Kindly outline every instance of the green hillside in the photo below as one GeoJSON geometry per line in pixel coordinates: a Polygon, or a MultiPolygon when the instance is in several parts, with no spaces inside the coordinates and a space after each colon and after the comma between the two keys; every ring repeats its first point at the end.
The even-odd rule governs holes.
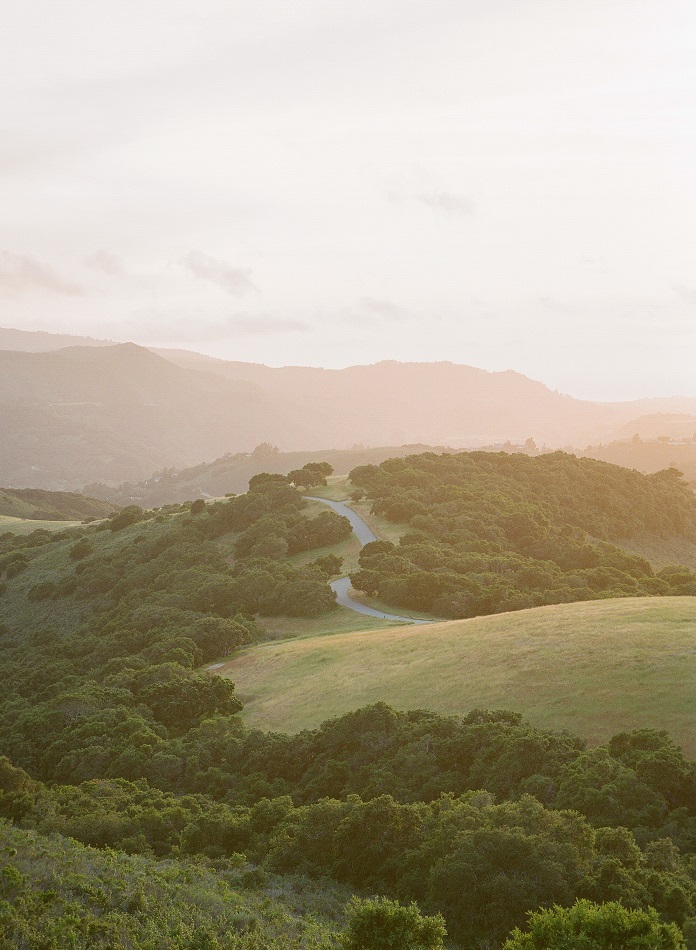
{"type": "Polygon", "coordinates": [[[41,489],[18,489],[0,488],[0,535],[7,533],[19,536],[26,536],[38,531],[58,532],[79,527],[81,523],[90,522],[107,518],[115,513],[119,508],[110,502],[71,492],[48,491],[41,489]]]}
{"type": "Polygon", "coordinates": [[[151,858],[94,850],[62,836],[47,837],[11,827],[0,821],[0,896],[0,946],[81,950],[122,947],[134,950],[173,950],[177,948],[234,950],[305,950],[337,946],[330,936],[347,895],[335,888],[323,888],[306,881],[277,881],[253,875],[248,866],[221,873],[171,861],[156,861],[151,858]]]}
{"type": "MultiPolygon", "coordinates": [[[[289,477],[258,473],[243,496],[144,510],[132,504],[98,523],[0,536],[0,668],[5,686],[0,705],[0,817],[20,826],[0,844],[0,946],[147,947],[328,950],[348,892],[417,901],[425,913],[444,915],[452,950],[497,950],[530,909],[585,898],[655,908],[663,920],[686,925],[696,921],[696,769],[667,733],[650,728],[613,735],[607,745],[586,752],[584,738],[596,741],[633,726],[667,726],[676,740],[692,748],[694,597],[607,599],[413,628],[365,629],[336,607],[327,582],[356,558],[348,520],[301,495],[322,481],[324,466],[309,465],[289,477]],[[286,735],[251,728],[267,697],[279,715],[317,723],[343,708],[351,711],[312,730],[286,735]],[[239,649],[238,659],[223,677],[206,672],[239,649]],[[465,713],[448,717],[426,708],[465,713]]],[[[391,508],[370,516],[374,528],[434,572],[443,549],[406,540],[415,523],[391,508]]],[[[672,590],[695,579],[687,569],[674,569],[672,590]]],[[[644,583],[655,579],[649,564],[629,562],[644,583]]],[[[662,497],[679,503],[679,486],[643,499],[662,497]]],[[[399,554],[381,566],[399,569],[399,554]]]]}
{"type": "Polygon", "coordinates": [[[561,605],[419,627],[402,627],[259,645],[246,650],[223,668],[221,674],[234,679],[247,724],[269,730],[298,731],[367,703],[384,701],[400,709],[426,708],[448,714],[464,714],[476,707],[516,709],[538,727],[570,730],[596,744],[621,731],[645,727],[665,729],[692,755],[696,754],[696,599],[691,597],[623,599],[561,605]]]}
{"type": "Polygon", "coordinates": [[[389,458],[402,457],[417,451],[445,451],[443,446],[410,445],[367,448],[363,446],[346,449],[331,449],[316,451],[284,452],[267,443],[259,445],[251,452],[229,453],[211,462],[202,463],[186,469],[165,468],[145,480],[134,483],[126,482],[117,486],[101,483],[88,484],[84,490],[89,494],[123,506],[133,503],[148,507],[180,502],[201,497],[220,497],[230,493],[245,493],[250,478],[261,470],[283,474],[312,462],[328,461],[338,475],[345,475],[357,465],[377,464],[389,458]]]}
{"type": "Polygon", "coordinates": [[[533,458],[518,454],[473,452],[454,455],[428,453],[384,462],[379,466],[362,466],[350,472],[351,483],[370,500],[372,512],[391,522],[409,526],[397,545],[383,541],[366,545],[359,556],[360,570],[349,573],[354,587],[395,607],[428,612],[440,617],[458,619],[546,605],[628,596],[696,594],[696,575],[690,569],[667,564],[656,572],[647,558],[627,552],[623,544],[639,545],[638,550],[685,550],[690,553],[696,542],[696,497],[672,468],[649,476],[601,462],[558,452],[533,458]]]}
{"type": "Polygon", "coordinates": [[[117,511],[116,504],[71,492],[56,492],[39,489],[22,489],[0,488],[0,516],[41,521],[76,521],[105,518],[117,511]]]}

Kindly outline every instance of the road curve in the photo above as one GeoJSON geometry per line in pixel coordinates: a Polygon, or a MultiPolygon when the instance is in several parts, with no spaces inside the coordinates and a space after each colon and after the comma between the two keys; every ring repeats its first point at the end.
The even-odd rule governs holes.
{"type": "Polygon", "coordinates": [[[379,540],[362,518],[344,502],[334,501],[313,496],[303,496],[308,499],[320,502],[328,506],[341,515],[347,518],[350,522],[354,532],[361,546],[379,540]]]}
{"type": "MultiPolygon", "coordinates": [[[[350,595],[351,583],[349,577],[343,577],[333,581],[330,585],[336,596],[336,600],[338,604],[361,614],[399,622],[414,624],[426,624],[430,621],[401,616],[382,612],[367,606],[354,599],[350,595]]],[[[348,519],[361,546],[377,540],[377,537],[362,518],[345,503],[307,495],[307,499],[323,503],[348,519]]]]}

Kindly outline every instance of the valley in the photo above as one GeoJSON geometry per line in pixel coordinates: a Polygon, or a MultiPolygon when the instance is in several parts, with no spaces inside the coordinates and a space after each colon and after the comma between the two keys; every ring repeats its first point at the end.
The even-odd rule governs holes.
{"type": "Polygon", "coordinates": [[[694,275],[694,10],[681,0],[460,3],[174,0],[158,3],[12,0],[2,5],[0,208],[0,950],[696,950],[696,279],[694,275]]]}
{"type": "Polygon", "coordinates": [[[147,508],[43,491],[5,492],[8,506],[24,505],[25,518],[5,516],[0,538],[0,661],[8,688],[0,704],[0,837],[12,859],[3,892],[14,902],[0,929],[11,940],[43,941],[100,929],[100,941],[199,940],[231,950],[340,950],[360,914],[401,913],[396,898],[414,900],[447,935],[450,950],[498,948],[529,909],[558,900],[558,888],[602,902],[642,889],[641,907],[660,907],[663,919],[687,928],[696,916],[696,883],[691,872],[696,814],[693,724],[696,689],[696,498],[676,472],[650,476],[562,453],[404,451],[390,458],[358,449],[350,473],[334,475],[329,461],[288,457],[264,449],[245,490],[147,508]],[[610,888],[596,875],[611,835],[623,835],[630,852],[619,860],[622,884],[610,888]],[[501,908],[494,882],[516,880],[509,858],[520,847],[531,888],[501,908]],[[46,914],[40,897],[54,868],[62,868],[59,910],[46,914]],[[666,839],[674,852],[668,867],[649,864],[666,839]],[[446,887],[454,865],[467,884],[452,897],[446,887]],[[138,903],[118,901],[123,880],[138,890],[138,903]],[[102,882],[98,898],[80,888],[85,877],[102,882]],[[552,879],[543,874],[550,849],[559,848],[552,879]],[[338,586],[351,591],[350,610],[333,599],[338,586]],[[165,898],[172,909],[152,923],[152,907],[165,898]],[[376,893],[387,903],[374,906],[354,896],[376,893]],[[41,520],[48,512],[81,520],[41,520]],[[396,627],[384,614],[407,619],[396,627]],[[681,894],[676,910],[666,895],[681,894]],[[488,847],[502,833],[502,849],[488,847]]]}

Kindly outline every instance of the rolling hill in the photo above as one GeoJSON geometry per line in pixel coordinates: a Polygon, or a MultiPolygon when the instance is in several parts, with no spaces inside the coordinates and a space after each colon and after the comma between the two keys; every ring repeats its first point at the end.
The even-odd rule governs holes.
{"type": "Polygon", "coordinates": [[[696,442],[629,441],[613,441],[603,444],[589,446],[579,453],[583,456],[633,469],[645,473],[652,473],[673,467],[682,472],[692,488],[696,487],[696,442]]]}
{"type": "Polygon", "coordinates": [[[166,469],[141,482],[112,486],[96,483],[85,487],[85,493],[122,505],[134,503],[149,507],[182,502],[201,497],[220,497],[229,493],[241,493],[247,490],[249,479],[261,469],[270,473],[285,474],[310,462],[326,461],[332,466],[337,476],[345,476],[355,466],[367,464],[377,464],[389,458],[402,457],[416,452],[429,451],[443,452],[447,450],[443,446],[406,445],[389,447],[338,449],[309,452],[281,452],[270,446],[259,446],[254,452],[230,454],[209,463],[205,463],[182,470],[166,469]]]}
{"type": "Polygon", "coordinates": [[[40,489],[0,489],[0,516],[33,520],[68,521],[103,518],[115,513],[116,506],[109,502],[74,493],[45,491],[40,489]]]}
{"type": "Polygon", "coordinates": [[[443,714],[464,714],[475,708],[519,710],[536,727],[570,730],[596,744],[621,731],[646,727],[668,730],[692,757],[696,752],[693,724],[696,713],[696,599],[692,597],[623,599],[559,605],[419,627],[399,627],[269,643],[248,648],[217,672],[235,682],[247,725],[274,731],[298,732],[365,704],[383,701],[399,709],[427,708],[443,714]]]}
{"type": "Polygon", "coordinates": [[[93,483],[141,482],[164,468],[187,468],[229,454],[249,452],[265,441],[287,452],[345,449],[355,445],[377,446],[421,443],[463,447],[532,439],[552,447],[605,442],[634,419],[659,412],[694,413],[696,401],[686,399],[646,400],[629,403],[596,403],[573,399],[513,371],[493,372],[451,363],[400,363],[392,361],[332,370],[309,367],[273,367],[223,360],[178,350],[150,351],[134,344],[100,345],[98,340],[60,348],[69,338],[57,336],[52,350],[50,335],[0,330],[0,346],[18,347],[0,351],[0,436],[4,450],[0,464],[0,482],[11,486],[71,490],[93,483]]]}
{"type": "Polygon", "coordinates": [[[251,447],[261,441],[277,439],[289,426],[291,417],[253,384],[180,368],[145,349],[129,344],[105,347],[72,347],[49,353],[0,352],[0,436],[4,449],[0,466],[0,482],[13,487],[80,488],[88,482],[138,480],[165,466],[186,466],[223,453],[229,447],[251,447]]]}

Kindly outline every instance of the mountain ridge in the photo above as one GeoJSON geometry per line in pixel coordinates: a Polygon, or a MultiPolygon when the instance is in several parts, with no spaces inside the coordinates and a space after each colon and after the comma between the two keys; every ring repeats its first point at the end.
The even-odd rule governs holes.
{"type": "MultiPolygon", "coordinates": [[[[294,366],[280,367],[221,360],[188,351],[151,349],[132,343],[57,346],[49,351],[49,334],[41,336],[42,350],[0,350],[0,434],[5,450],[0,461],[0,481],[10,487],[32,487],[63,490],[77,489],[94,482],[114,484],[143,481],[164,468],[187,468],[231,453],[248,452],[265,441],[286,452],[346,449],[359,443],[367,447],[412,444],[475,448],[486,444],[521,443],[530,438],[551,448],[588,445],[611,440],[614,432],[651,411],[696,412],[696,401],[681,397],[620,403],[587,402],[554,390],[513,370],[493,372],[448,361],[419,363],[390,360],[338,369],[294,366]]],[[[24,346],[21,331],[0,330],[0,348],[9,340],[24,346]]],[[[66,342],[66,336],[56,335],[55,344],[66,342]]]]}

